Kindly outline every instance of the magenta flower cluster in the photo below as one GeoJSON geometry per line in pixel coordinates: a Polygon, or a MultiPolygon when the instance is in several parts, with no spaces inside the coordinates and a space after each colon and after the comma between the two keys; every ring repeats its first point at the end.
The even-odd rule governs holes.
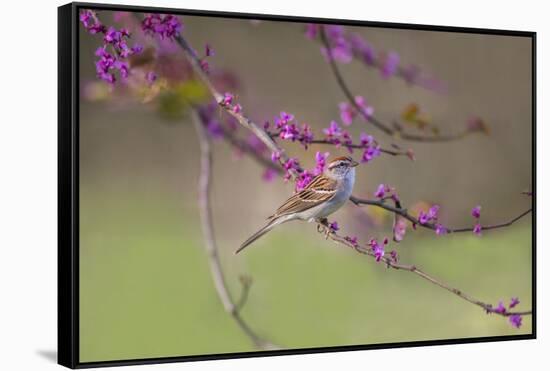
{"type": "Polygon", "coordinates": [[[179,35],[183,28],[182,24],[178,17],[173,15],[157,14],[147,14],[143,20],[141,26],[144,33],[154,36],[154,35],[158,35],[162,39],[169,39],[174,38],[179,35]]]}
{"type": "MultiPolygon", "coordinates": [[[[294,115],[283,111],[274,119],[274,126],[278,131],[278,135],[282,140],[299,141],[306,150],[313,140],[314,136],[310,125],[303,123],[300,127],[295,119],[294,115]]],[[[269,122],[264,123],[264,129],[269,130],[269,122]]]]}
{"type": "MultiPolygon", "coordinates": [[[[488,313],[492,313],[507,314],[509,309],[512,309],[520,303],[519,298],[515,297],[511,298],[507,309],[502,300],[499,302],[497,306],[489,310],[488,309],[488,313]]],[[[516,328],[520,328],[522,324],[522,316],[518,314],[514,314],[508,316],[509,323],[516,328]]]]}
{"type": "MultiPolygon", "coordinates": [[[[332,120],[329,125],[329,127],[322,129],[325,136],[326,142],[336,145],[337,147],[342,146],[346,147],[351,154],[354,149],[350,146],[353,144],[353,140],[348,131],[342,129],[336,121],[332,120]]],[[[366,163],[381,155],[380,147],[373,137],[364,133],[360,133],[360,145],[363,149],[363,153],[361,157],[361,162],[366,163]]]]}
{"type": "Polygon", "coordinates": [[[381,154],[380,146],[378,144],[371,135],[368,135],[364,133],[360,133],[360,143],[363,148],[365,148],[362,155],[361,160],[362,162],[367,163],[380,156],[381,154]]]}
{"type": "Polygon", "coordinates": [[[385,247],[388,243],[389,242],[387,238],[384,238],[382,242],[380,244],[376,238],[372,238],[371,240],[370,238],[369,244],[377,262],[381,261],[385,254],[385,247]]]}
{"type": "Polygon", "coordinates": [[[84,27],[90,34],[105,33],[107,29],[98,19],[93,11],[89,10],[83,10],[79,16],[80,21],[84,27]]]}
{"type": "Polygon", "coordinates": [[[435,231],[437,235],[443,235],[448,232],[447,228],[442,225],[443,224],[438,223],[438,217],[440,206],[438,205],[432,205],[427,212],[420,211],[418,216],[418,220],[420,224],[424,225],[432,223],[434,224],[435,231]]]}
{"type": "Polygon", "coordinates": [[[396,202],[399,202],[399,197],[397,193],[396,189],[387,184],[379,184],[379,185],[374,193],[374,196],[381,199],[385,199],[390,198],[396,202]]]}
{"type": "Polygon", "coordinates": [[[103,45],[96,50],[95,55],[99,58],[95,63],[97,77],[113,85],[116,81],[115,73],[118,71],[120,77],[124,79],[129,76],[129,63],[126,61],[129,56],[139,53],[144,49],[139,44],[129,48],[127,41],[130,37],[130,32],[126,29],[115,29],[113,26],[108,28],[101,24],[94,12],[90,10],[83,10],[80,14],[80,21],[86,30],[91,34],[103,34],[103,45]],[[108,51],[111,46],[112,52],[108,51]]]}
{"type": "MultiPolygon", "coordinates": [[[[352,61],[354,57],[366,64],[374,67],[379,68],[381,76],[385,79],[395,75],[398,71],[400,61],[399,56],[396,52],[382,53],[376,53],[372,45],[365,40],[361,35],[357,34],[347,35],[343,27],[335,25],[324,26],[326,34],[330,47],[329,49],[322,47],[321,51],[327,60],[331,58],[342,63],[348,63],[352,61]]],[[[306,29],[306,34],[310,39],[314,39],[319,31],[314,31],[311,27],[306,29]]]]}
{"type": "MultiPolygon", "coordinates": [[[[341,102],[339,105],[340,112],[340,116],[343,124],[347,126],[351,125],[354,119],[359,113],[354,105],[353,105],[348,102],[341,102]]],[[[368,105],[364,97],[360,96],[356,96],[355,101],[356,105],[360,108],[362,114],[365,118],[369,118],[374,114],[374,110],[372,106],[368,105]]]]}
{"type": "Polygon", "coordinates": [[[384,80],[397,75],[398,75],[410,84],[418,85],[433,91],[442,93],[447,91],[446,85],[437,79],[427,75],[417,66],[412,64],[408,65],[402,65],[399,54],[393,51],[387,52],[376,51],[372,45],[359,34],[355,33],[347,34],[343,26],[331,25],[307,24],[305,31],[305,35],[308,39],[313,40],[318,39],[322,28],[324,29],[329,46],[328,50],[324,45],[321,49],[322,55],[328,60],[332,59],[337,62],[348,63],[355,59],[370,67],[377,69],[384,80]]]}
{"type": "Polygon", "coordinates": [[[482,227],[479,221],[481,214],[481,206],[478,205],[471,210],[471,215],[476,219],[476,223],[473,228],[473,233],[478,236],[481,236],[482,232],[482,227]]]}
{"type": "Polygon", "coordinates": [[[336,232],[340,229],[337,222],[336,221],[328,224],[329,230],[332,233],[336,232]]]}
{"type": "Polygon", "coordinates": [[[321,51],[327,60],[333,59],[340,62],[344,63],[348,63],[352,61],[353,57],[353,52],[351,43],[346,36],[343,26],[333,25],[324,26],[326,34],[328,40],[330,45],[329,49],[322,46],[321,51]]]}

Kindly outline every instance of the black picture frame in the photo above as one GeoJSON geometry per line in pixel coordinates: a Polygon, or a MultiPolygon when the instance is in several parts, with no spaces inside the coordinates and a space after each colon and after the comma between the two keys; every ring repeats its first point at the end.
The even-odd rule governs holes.
{"type": "Polygon", "coordinates": [[[58,363],[69,368],[81,368],[146,364],[236,358],[253,357],[392,348],[535,339],[537,326],[536,285],[536,143],[536,32],[410,24],[287,16],[275,15],[192,10],[122,5],[114,5],[77,2],[58,7],[58,363]],[[333,24],[414,30],[420,30],[512,36],[530,38],[532,45],[532,185],[533,189],[532,206],[533,213],[532,242],[532,333],[524,335],[478,337],[474,338],[418,341],[396,343],[260,351],[224,354],[209,354],[160,358],[115,360],[92,362],[80,362],[79,357],[79,88],[79,22],[78,15],[80,9],[113,10],[154,13],[247,19],[276,20],[289,22],[333,24]]]}

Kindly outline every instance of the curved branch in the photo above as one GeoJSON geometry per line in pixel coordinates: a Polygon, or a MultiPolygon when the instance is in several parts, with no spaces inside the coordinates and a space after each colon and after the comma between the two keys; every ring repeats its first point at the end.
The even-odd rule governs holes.
{"type": "Polygon", "coordinates": [[[198,114],[192,109],[193,120],[199,141],[201,154],[200,167],[201,170],[199,180],[199,206],[205,246],[207,253],[212,277],[216,291],[225,311],[232,317],[239,327],[250,339],[257,348],[264,349],[277,349],[278,347],[259,337],[251,328],[240,315],[240,311],[246,300],[250,285],[243,284],[243,295],[238,305],[234,303],[229,292],[218,254],[218,249],[215,241],[210,204],[210,183],[212,167],[212,157],[208,135],[198,114]]]}
{"type": "MultiPolygon", "coordinates": [[[[408,213],[407,208],[397,207],[386,204],[384,199],[380,200],[368,200],[356,197],[352,195],[349,200],[356,205],[367,205],[376,206],[401,216],[416,225],[432,230],[436,230],[436,224],[432,223],[426,223],[422,224],[417,218],[408,213]]],[[[509,221],[498,224],[481,226],[481,230],[489,230],[507,227],[518,221],[528,214],[532,212],[531,207],[509,221]]],[[[451,233],[472,232],[473,227],[454,228],[449,228],[445,227],[447,233],[451,233]]]]}
{"type": "Polygon", "coordinates": [[[454,134],[426,136],[406,133],[401,130],[395,129],[387,125],[373,116],[366,113],[357,103],[354,96],[343,77],[335,60],[331,54],[331,49],[323,27],[321,27],[320,32],[322,42],[327,51],[328,59],[329,64],[339,86],[346,98],[358,113],[359,112],[364,119],[372,124],[387,135],[401,139],[410,141],[423,142],[446,142],[461,139],[474,131],[466,130],[460,133],[454,134]]]}
{"type": "MultiPolygon", "coordinates": [[[[431,283],[440,287],[466,301],[482,308],[488,313],[494,313],[506,317],[514,315],[531,315],[533,311],[506,311],[502,313],[495,311],[492,305],[481,301],[472,297],[461,290],[453,287],[435,278],[414,265],[408,265],[400,264],[391,259],[383,256],[381,259],[387,266],[397,270],[403,270],[408,271],[417,275],[431,283]]],[[[359,253],[375,258],[374,252],[369,248],[354,244],[334,232],[328,234],[328,237],[335,242],[344,245],[353,249],[359,253]]]]}

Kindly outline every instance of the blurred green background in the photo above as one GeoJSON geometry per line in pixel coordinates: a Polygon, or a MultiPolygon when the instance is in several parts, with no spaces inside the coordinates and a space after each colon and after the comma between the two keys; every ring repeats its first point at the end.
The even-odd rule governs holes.
{"type": "MultiPolygon", "coordinates": [[[[80,361],[92,361],[251,351],[255,348],[224,311],[213,287],[198,221],[197,190],[199,149],[192,124],[186,116],[176,121],[163,120],[151,107],[138,103],[91,102],[81,99],[80,124],[80,361]]],[[[223,265],[234,298],[239,298],[241,273],[252,276],[253,283],[243,316],[258,334],[283,347],[294,348],[412,341],[531,333],[531,317],[525,317],[521,329],[512,328],[504,318],[491,315],[408,272],[388,270],[384,266],[321,238],[312,224],[292,223],[281,226],[236,257],[233,253],[240,243],[262,225],[265,219],[293,190],[280,180],[268,184],[261,180],[262,169],[249,158],[238,158],[227,144],[215,141],[212,201],[216,234],[223,265]]],[[[442,133],[460,131],[470,114],[478,114],[490,124],[493,133],[446,144],[398,143],[415,151],[417,162],[385,156],[359,168],[355,195],[372,193],[380,182],[396,186],[406,206],[420,201],[441,203],[441,221],[448,226],[471,226],[470,208],[481,203],[483,225],[506,221],[529,207],[530,200],[519,193],[531,188],[531,73],[530,40],[524,38],[371,28],[356,29],[379,49],[399,51],[403,62],[417,63],[450,85],[448,95],[437,95],[395,79],[383,81],[376,72],[357,63],[341,66],[354,91],[365,96],[380,118],[391,122],[409,102],[418,103],[438,123],[442,133]]],[[[260,122],[285,109],[313,126],[317,136],[338,114],[337,103],[344,99],[319,52],[319,45],[304,38],[302,24],[184,17],[185,34],[197,49],[207,41],[217,50],[211,66],[232,70],[240,81],[239,101],[249,115],[260,122]]],[[[425,231],[410,232],[402,243],[390,246],[398,250],[402,263],[413,263],[453,286],[490,304],[520,296],[519,310],[531,309],[531,215],[509,229],[485,233],[481,239],[469,234],[440,237],[425,231]]],[[[350,203],[335,215],[345,234],[357,235],[362,241],[391,234],[391,220],[387,215],[375,214],[379,224],[364,223],[364,214],[350,203]]],[[[81,32],[81,84],[94,79],[93,53],[100,40],[81,32]]],[[[310,167],[315,151],[331,148],[314,146],[307,153],[290,144],[284,146],[310,167]]],[[[386,146],[391,142],[380,133],[358,121],[350,128],[354,135],[366,130],[386,146]]],[[[108,24],[112,15],[102,11],[101,18],[108,24]]]]}

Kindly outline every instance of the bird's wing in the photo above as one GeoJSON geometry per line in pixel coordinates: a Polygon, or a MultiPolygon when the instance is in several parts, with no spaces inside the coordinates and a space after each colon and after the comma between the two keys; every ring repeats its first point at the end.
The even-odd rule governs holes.
{"type": "Polygon", "coordinates": [[[271,219],[285,215],[303,211],[309,209],[333,198],[336,193],[336,180],[329,179],[321,174],[316,177],[310,182],[306,188],[292,196],[279,207],[274,215],[273,215],[268,219],[271,219]]]}

